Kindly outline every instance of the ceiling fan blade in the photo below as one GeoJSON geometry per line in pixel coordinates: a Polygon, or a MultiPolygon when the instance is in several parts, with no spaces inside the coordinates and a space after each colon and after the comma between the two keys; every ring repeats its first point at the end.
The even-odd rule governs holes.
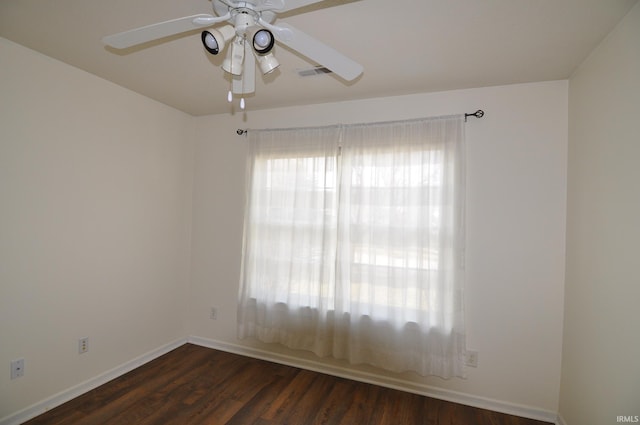
{"type": "Polygon", "coordinates": [[[324,44],[303,32],[287,24],[279,23],[277,27],[270,27],[275,29],[274,34],[277,41],[297,51],[308,58],[329,69],[337,75],[348,81],[355,79],[363,72],[363,68],[360,64],[345,56],[331,47],[324,44]]]}
{"type": "Polygon", "coordinates": [[[325,0],[284,0],[284,6],[283,8],[279,10],[279,13],[285,12],[291,10],[306,6],[312,4],[317,3],[325,0]]]}
{"type": "Polygon", "coordinates": [[[270,10],[274,10],[281,11],[285,6],[285,0],[254,0],[255,4],[254,11],[260,12],[270,10]]]}
{"type": "Polygon", "coordinates": [[[177,34],[200,28],[204,28],[229,19],[230,15],[220,17],[216,17],[206,14],[199,14],[153,24],[104,37],[102,40],[105,44],[118,49],[122,49],[177,34]]]}
{"type": "Polygon", "coordinates": [[[246,94],[255,92],[256,60],[254,56],[253,50],[250,44],[245,42],[245,54],[242,74],[238,76],[232,74],[232,93],[237,94],[246,94]]]}

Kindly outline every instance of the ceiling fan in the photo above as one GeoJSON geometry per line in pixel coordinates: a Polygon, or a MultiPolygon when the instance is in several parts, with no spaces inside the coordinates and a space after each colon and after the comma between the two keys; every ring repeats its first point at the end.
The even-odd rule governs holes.
{"type": "MultiPolygon", "coordinates": [[[[104,37],[103,42],[107,45],[117,49],[123,49],[170,36],[202,28],[201,40],[207,52],[216,56],[229,44],[228,51],[221,68],[232,75],[232,82],[227,101],[232,102],[234,94],[244,95],[255,91],[255,78],[256,62],[263,74],[270,73],[280,65],[272,52],[275,41],[298,52],[310,60],[328,69],[345,80],[352,81],[363,72],[362,66],[334,49],[286,23],[273,24],[278,14],[319,2],[324,0],[211,0],[215,16],[208,14],[193,15],[154,24],[104,37]],[[214,28],[210,28],[224,22],[228,24],[214,28]]],[[[244,96],[239,103],[242,110],[245,106],[244,96]]]]}

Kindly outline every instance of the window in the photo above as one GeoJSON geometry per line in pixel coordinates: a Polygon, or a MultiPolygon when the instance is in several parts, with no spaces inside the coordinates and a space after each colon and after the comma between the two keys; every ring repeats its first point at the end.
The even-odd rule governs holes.
{"type": "Polygon", "coordinates": [[[462,302],[464,223],[464,154],[461,116],[436,119],[342,127],[251,132],[247,207],[240,302],[239,331],[241,337],[254,336],[266,342],[280,342],[290,347],[310,350],[319,355],[330,355],[357,363],[368,363],[391,370],[413,370],[419,373],[445,376],[460,375],[464,345],[462,302]]]}

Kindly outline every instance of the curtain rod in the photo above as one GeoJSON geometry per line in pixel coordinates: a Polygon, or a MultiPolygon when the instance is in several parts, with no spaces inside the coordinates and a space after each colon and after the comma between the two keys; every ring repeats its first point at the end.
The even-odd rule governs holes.
{"type": "MultiPolygon", "coordinates": [[[[464,114],[465,118],[465,122],[467,122],[468,117],[482,118],[485,114],[483,110],[480,109],[473,113],[466,113],[464,114]]],[[[237,135],[245,135],[247,134],[249,130],[247,129],[237,129],[237,132],[236,130],[237,135]]]]}

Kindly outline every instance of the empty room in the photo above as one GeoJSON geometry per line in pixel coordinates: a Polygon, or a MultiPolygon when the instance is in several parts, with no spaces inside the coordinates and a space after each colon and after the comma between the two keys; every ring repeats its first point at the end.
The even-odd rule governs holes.
{"type": "Polygon", "coordinates": [[[246,0],[66,1],[6,0],[0,1],[0,424],[306,424],[603,425],[640,422],[640,279],[637,270],[640,234],[640,131],[640,3],[636,0],[246,0]]]}

